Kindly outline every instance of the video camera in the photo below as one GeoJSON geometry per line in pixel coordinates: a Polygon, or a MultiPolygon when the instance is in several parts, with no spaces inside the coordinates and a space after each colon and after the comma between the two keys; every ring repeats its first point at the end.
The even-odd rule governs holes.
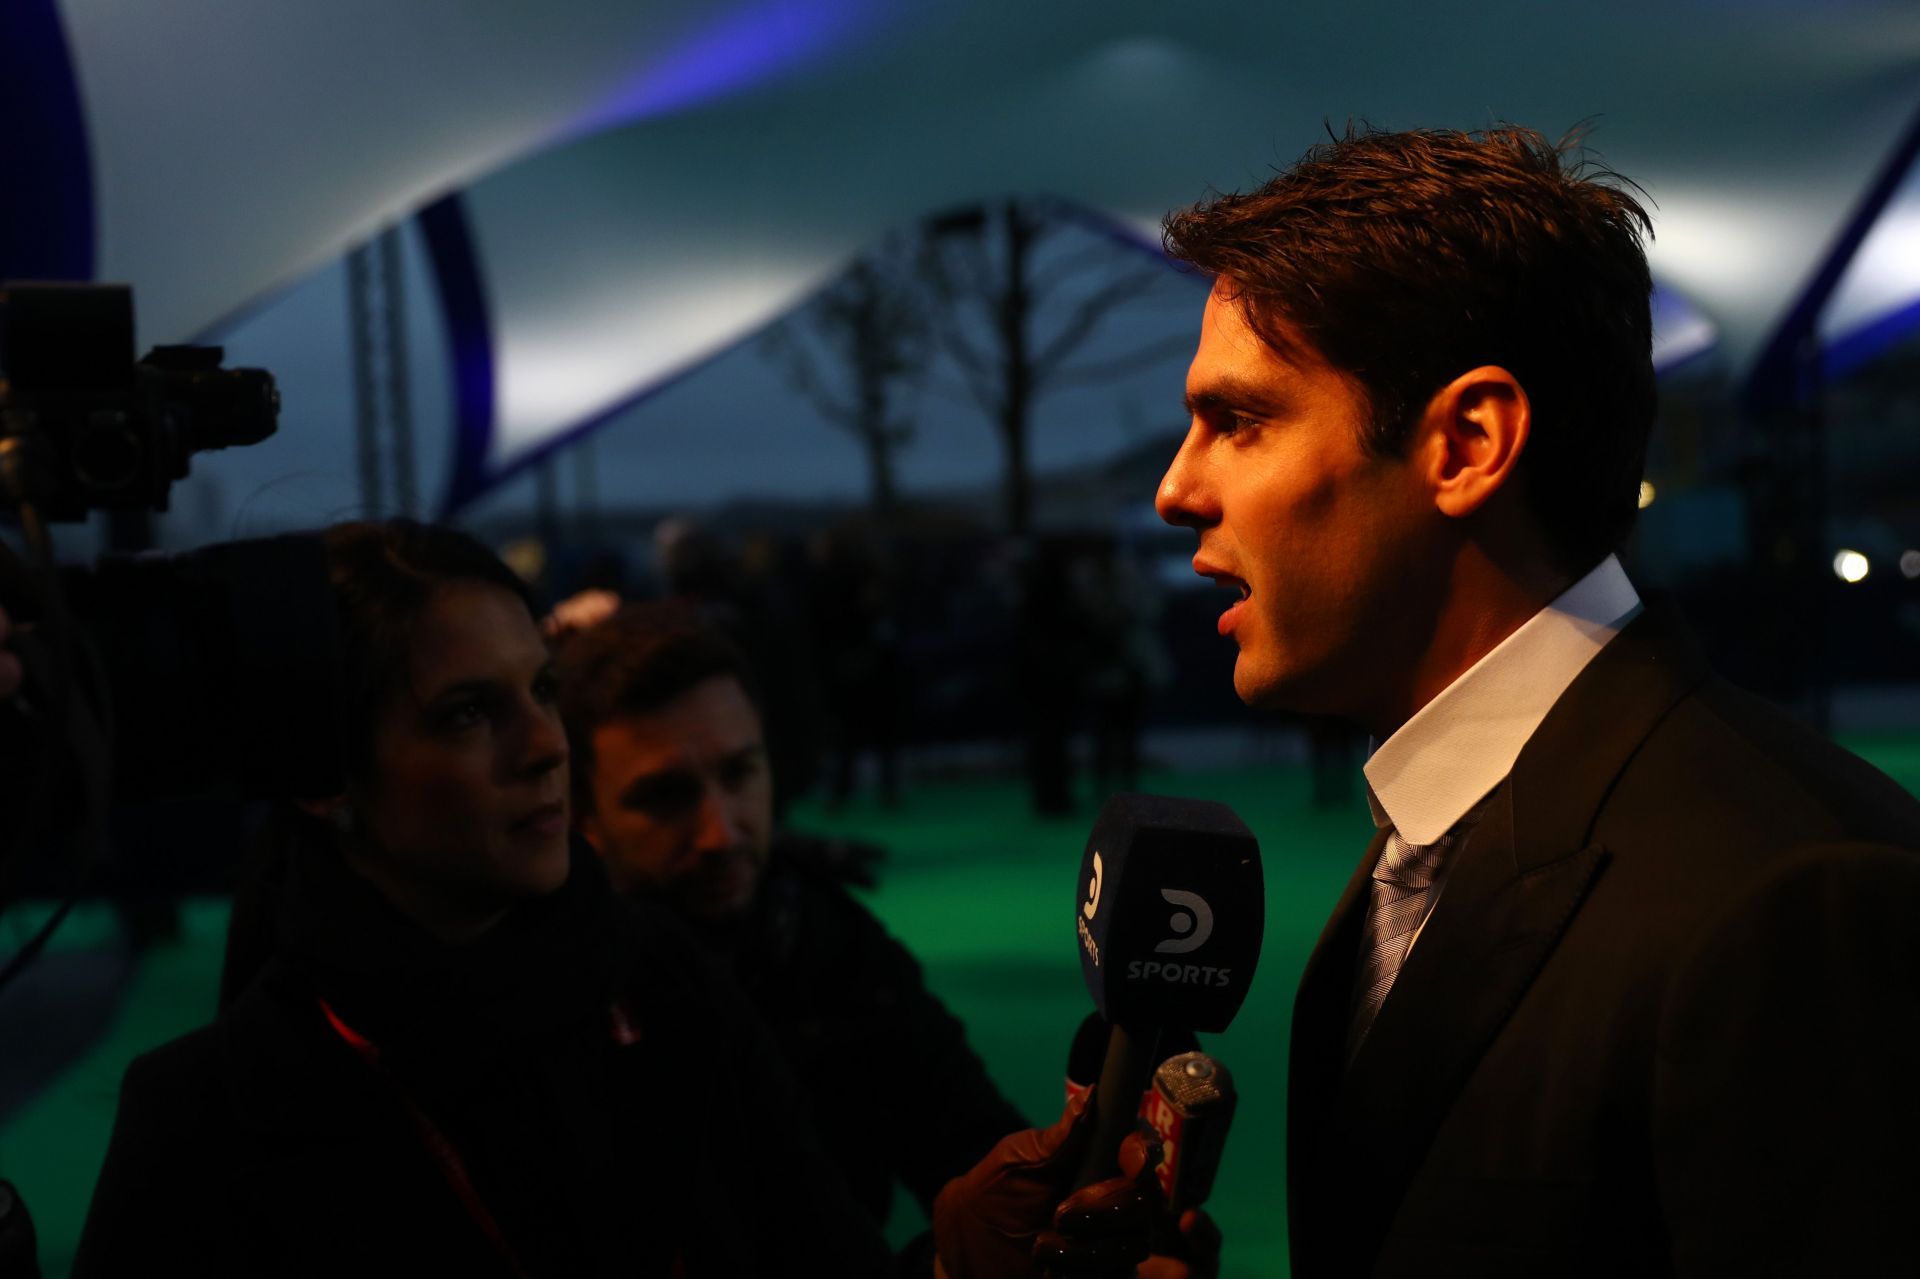
{"type": "Polygon", "coordinates": [[[19,695],[0,704],[0,910],[26,882],[44,892],[62,877],[76,891],[103,847],[108,803],[220,793],[328,793],[340,783],[330,719],[333,615],[322,550],[314,537],[297,535],[224,544],[180,555],[110,555],[88,567],[56,567],[48,524],[83,520],[96,511],[163,511],[196,452],[258,443],[274,434],[280,397],[264,369],[224,369],[218,347],[161,346],[136,362],[132,294],[125,286],[7,283],[0,289],[0,520],[15,520],[29,551],[25,558],[0,539],[0,603],[8,612],[26,679],[19,695]],[[29,856],[64,844],[69,855],[60,875],[22,873],[29,856]]]}
{"type": "Polygon", "coordinates": [[[96,510],[167,510],[171,485],[188,474],[190,458],[197,452],[258,443],[275,432],[280,399],[272,375],[258,368],[223,369],[220,347],[159,346],[136,363],[132,294],[126,286],[10,283],[0,287],[0,368],[6,379],[0,394],[0,506],[15,510],[31,504],[47,522],[77,522],[96,510]]]}

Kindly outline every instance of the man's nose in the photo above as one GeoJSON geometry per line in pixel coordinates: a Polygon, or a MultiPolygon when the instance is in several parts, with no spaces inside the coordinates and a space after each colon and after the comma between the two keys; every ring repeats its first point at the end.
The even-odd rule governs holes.
{"type": "Polygon", "coordinates": [[[523,774],[533,777],[541,776],[567,763],[569,756],[569,746],[564,727],[556,710],[543,706],[534,709],[527,718],[519,756],[520,768],[523,774]]]}
{"type": "Polygon", "coordinates": [[[1164,475],[1155,496],[1155,509],[1163,520],[1172,525],[1197,528],[1218,520],[1218,511],[1208,486],[1198,426],[1190,430],[1164,475]]]}
{"type": "Polygon", "coordinates": [[[744,830],[733,805],[724,791],[717,787],[709,786],[704,793],[699,814],[697,845],[701,853],[723,851],[737,846],[744,841],[744,830]]]}

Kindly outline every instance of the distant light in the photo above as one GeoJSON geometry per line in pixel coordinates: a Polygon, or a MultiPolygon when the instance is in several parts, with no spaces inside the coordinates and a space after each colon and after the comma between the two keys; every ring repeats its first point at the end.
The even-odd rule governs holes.
{"type": "Polygon", "coordinates": [[[1647,509],[1656,499],[1656,488],[1651,482],[1643,480],[1639,485],[1638,504],[1639,509],[1647,509]]]}
{"type": "Polygon", "coordinates": [[[547,555],[545,545],[536,538],[523,538],[510,543],[500,550],[500,557],[519,577],[528,582],[537,581],[546,567],[547,555]]]}
{"type": "Polygon", "coordinates": [[[1868,576],[1870,569],[1869,561],[1865,555],[1855,550],[1843,549],[1837,553],[1833,561],[1833,568],[1836,576],[1849,583],[1858,583],[1868,576]]]}
{"type": "Polygon", "coordinates": [[[1903,552],[1899,560],[1899,568],[1903,575],[1909,579],[1920,578],[1920,550],[1909,549],[1903,552]]]}

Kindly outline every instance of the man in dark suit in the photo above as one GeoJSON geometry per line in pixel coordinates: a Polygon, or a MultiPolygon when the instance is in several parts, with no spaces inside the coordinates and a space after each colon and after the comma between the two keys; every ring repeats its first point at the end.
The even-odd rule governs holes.
{"type": "Polygon", "coordinates": [[[1237,593],[1218,625],[1238,646],[1235,688],[1248,703],[1348,718],[1380,743],[1365,769],[1378,831],[1311,957],[1295,1003],[1290,1080],[1289,1201],[1295,1275],[1878,1274],[1920,1270],[1908,1223],[1920,1185],[1920,805],[1867,765],[1712,677],[1672,614],[1643,604],[1613,554],[1633,522],[1654,401],[1643,210],[1619,185],[1526,130],[1348,135],[1260,187],[1170,217],[1168,246],[1216,280],[1186,385],[1192,426],[1156,497],[1162,517],[1199,532],[1195,569],[1237,593]]]}

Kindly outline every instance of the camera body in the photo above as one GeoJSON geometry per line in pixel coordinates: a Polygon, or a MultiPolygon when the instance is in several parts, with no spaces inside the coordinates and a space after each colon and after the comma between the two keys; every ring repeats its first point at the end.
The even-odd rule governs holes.
{"type": "Polygon", "coordinates": [[[279,394],[264,369],[222,369],[219,347],[160,347],[136,362],[131,292],[115,285],[6,283],[0,290],[0,516],[15,516],[33,554],[24,558],[0,540],[0,597],[26,677],[19,694],[0,702],[0,771],[34,799],[0,812],[0,904],[5,902],[19,850],[101,832],[108,806],[209,794],[311,794],[338,787],[338,753],[332,738],[333,614],[323,551],[312,536],[293,535],[219,545],[180,555],[108,556],[92,566],[56,568],[47,525],[84,519],[92,512],[162,511],[195,452],[260,442],[275,431],[279,394]]]}
{"type": "Polygon", "coordinates": [[[15,509],[30,502],[47,522],[78,522],[94,510],[167,510],[172,482],[186,477],[195,452],[257,443],[275,432],[280,399],[272,376],[262,369],[224,369],[219,347],[160,346],[136,362],[132,294],[126,286],[11,282],[0,288],[0,368],[7,378],[0,399],[0,507],[15,509]]]}

